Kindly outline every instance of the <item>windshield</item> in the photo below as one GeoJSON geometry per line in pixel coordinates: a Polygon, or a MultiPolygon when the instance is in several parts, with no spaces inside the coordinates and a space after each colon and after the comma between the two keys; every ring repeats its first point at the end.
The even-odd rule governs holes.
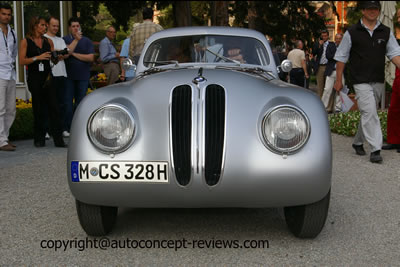
{"type": "Polygon", "coordinates": [[[157,40],[150,45],[145,54],[143,62],[145,67],[151,67],[168,64],[185,63],[214,63],[223,62],[237,64],[250,64],[262,66],[266,66],[270,64],[270,59],[263,43],[256,39],[248,37],[213,35],[196,35],[194,36],[182,36],[165,38],[157,40]]]}

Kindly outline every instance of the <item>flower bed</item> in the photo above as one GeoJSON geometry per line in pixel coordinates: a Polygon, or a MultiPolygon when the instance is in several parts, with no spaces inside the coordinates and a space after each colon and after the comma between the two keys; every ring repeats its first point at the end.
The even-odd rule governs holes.
{"type": "MultiPolygon", "coordinates": [[[[331,130],[334,133],[341,134],[339,135],[353,136],[356,134],[360,118],[360,111],[349,111],[351,112],[333,114],[329,115],[329,122],[331,130]]],[[[385,141],[387,137],[387,110],[378,110],[378,115],[380,120],[383,138],[385,141]]]]}
{"type": "Polygon", "coordinates": [[[103,87],[107,85],[107,78],[105,74],[103,73],[98,73],[90,78],[91,83],[94,88],[92,89],[95,89],[103,87]]]}

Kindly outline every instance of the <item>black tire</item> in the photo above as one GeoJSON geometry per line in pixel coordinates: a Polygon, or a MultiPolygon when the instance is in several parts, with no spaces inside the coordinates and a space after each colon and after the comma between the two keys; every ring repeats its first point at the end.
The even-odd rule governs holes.
{"type": "Polygon", "coordinates": [[[286,222],[290,231],[297,237],[302,238],[315,238],[322,230],[324,226],[327,216],[329,208],[330,196],[330,190],[324,198],[317,202],[301,206],[285,207],[284,210],[286,222]]]}
{"type": "Polygon", "coordinates": [[[102,236],[107,235],[111,231],[116,220],[118,211],[118,207],[111,207],[92,205],[81,202],[76,199],[76,207],[78,215],[79,220],[82,227],[87,234],[91,236],[102,236]]]}

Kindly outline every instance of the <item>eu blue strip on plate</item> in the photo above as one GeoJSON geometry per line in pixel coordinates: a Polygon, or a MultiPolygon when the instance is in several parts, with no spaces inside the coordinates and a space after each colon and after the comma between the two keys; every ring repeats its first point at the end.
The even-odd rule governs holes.
{"type": "Polygon", "coordinates": [[[72,182],[79,182],[79,162],[77,161],[72,161],[71,164],[71,172],[72,182]]]}

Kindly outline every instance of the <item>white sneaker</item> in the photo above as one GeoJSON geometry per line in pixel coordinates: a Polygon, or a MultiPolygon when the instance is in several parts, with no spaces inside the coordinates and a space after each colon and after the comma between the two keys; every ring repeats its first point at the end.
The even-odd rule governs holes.
{"type": "Polygon", "coordinates": [[[46,133],[45,138],[47,140],[51,139],[50,138],[49,133],[46,133]]]}
{"type": "Polygon", "coordinates": [[[69,137],[70,135],[71,134],[67,131],[63,131],[62,135],[64,136],[62,137],[69,137]]]}

